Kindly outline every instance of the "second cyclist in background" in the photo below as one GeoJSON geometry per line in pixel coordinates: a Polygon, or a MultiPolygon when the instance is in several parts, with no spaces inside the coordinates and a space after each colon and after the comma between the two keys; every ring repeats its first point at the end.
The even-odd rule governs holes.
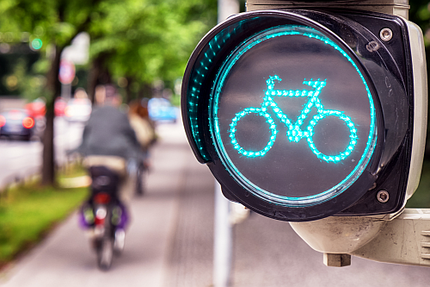
{"type": "Polygon", "coordinates": [[[144,100],[134,101],[129,104],[129,111],[128,115],[129,117],[130,123],[136,134],[137,139],[140,145],[143,156],[138,158],[136,164],[137,169],[136,172],[136,195],[143,195],[145,187],[144,185],[145,179],[145,174],[149,171],[150,165],[149,149],[155,142],[157,137],[155,131],[154,127],[154,123],[150,120],[148,110],[144,100]]]}

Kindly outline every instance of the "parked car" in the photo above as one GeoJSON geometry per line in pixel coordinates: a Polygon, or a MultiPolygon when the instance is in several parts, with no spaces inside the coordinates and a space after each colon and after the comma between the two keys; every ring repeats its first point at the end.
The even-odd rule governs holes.
{"type": "Polygon", "coordinates": [[[64,110],[64,114],[65,118],[69,121],[78,122],[86,122],[89,118],[91,114],[92,110],[92,105],[90,100],[86,98],[73,98],[68,101],[67,105],[64,110]]]}
{"type": "Polygon", "coordinates": [[[35,120],[25,109],[12,109],[4,111],[0,115],[0,136],[10,138],[18,138],[29,141],[35,133],[36,129],[35,120]]]}
{"type": "Polygon", "coordinates": [[[34,118],[44,117],[46,112],[46,105],[44,100],[40,98],[26,104],[25,107],[30,116],[34,118]]]}
{"type": "Polygon", "coordinates": [[[66,105],[67,107],[67,101],[66,101],[62,98],[61,97],[57,97],[55,101],[54,110],[56,116],[59,117],[64,116],[66,105]]]}
{"type": "Polygon", "coordinates": [[[148,101],[148,109],[149,117],[154,121],[171,121],[176,122],[178,117],[179,109],[176,107],[172,106],[172,104],[167,99],[163,98],[153,98],[148,101]]]}
{"type": "MultiPolygon", "coordinates": [[[[39,118],[44,117],[46,112],[46,105],[44,100],[40,98],[26,104],[25,108],[32,117],[36,119],[39,118]]],[[[63,116],[64,114],[65,107],[67,106],[67,102],[63,99],[61,97],[57,97],[55,101],[54,110],[56,116],[63,116]]]]}

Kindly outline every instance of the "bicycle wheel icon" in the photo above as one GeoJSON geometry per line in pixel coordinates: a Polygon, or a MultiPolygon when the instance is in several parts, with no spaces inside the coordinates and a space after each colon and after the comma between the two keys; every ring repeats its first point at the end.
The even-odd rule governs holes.
{"type": "Polygon", "coordinates": [[[236,114],[232,121],[230,125],[230,138],[234,148],[241,154],[247,157],[253,158],[256,157],[261,157],[265,155],[272,147],[276,139],[278,131],[277,131],[275,122],[269,113],[264,109],[260,108],[256,108],[250,107],[251,108],[246,108],[242,111],[236,114]],[[239,121],[246,116],[251,114],[255,114],[264,118],[265,118],[266,122],[269,126],[270,132],[271,133],[270,138],[266,145],[261,150],[257,151],[253,151],[244,149],[238,142],[236,136],[237,128],[236,128],[239,121]]]}
{"type": "Polygon", "coordinates": [[[319,113],[313,117],[308,128],[308,135],[306,139],[311,150],[318,158],[327,162],[331,162],[336,163],[341,161],[348,157],[353,151],[357,143],[358,138],[357,134],[357,130],[355,126],[350,117],[346,116],[346,115],[339,111],[330,110],[326,110],[321,113],[319,113]],[[325,154],[318,149],[315,143],[314,137],[316,137],[315,132],[315,128],[318,123],[323,119],[329,118],[330,117],[334,117],[344,122],[346,126],[349,130],[349,141],[345,149],[339,153],[335,155],[331,155],[325,154]]]}
{"type": "Polygon", "coordinates": [[[274,90],[274,80],[280,81],[283,80],[276,76],[270,76],[267,82],[267,88],[266,95],[260,108],[251,107],[245,108],[242,112],[236,113],[230,124],[229,137],[234,148],[240,154],[249,158],[262,157],[273,147],[278,132],[276,123],[268,111],[269,106],[272,109],[278,119],[288,128],[287,137],[289,141],[298,143],[302,138],[306,139],[310,149],[316,157],[323,161],[336,163],[345,159],[353,152],[358,140],[357,131],[354,123],[349,116],[340,111],[334,110],[326,110],[319,99],[320,92],[325,85],[325,81],[317,80],[305,81],[302,83],[314,88],[310,91],[302,90],[274,90]],[[334,118],[342,121],[348,129],[349,133],[349,139],[345,149],[336,154],[332,155],[323,153],[317,146],[315,138],[319,136],[315,134],[315,128],[322,119],[334,118]],[[264,118],[270,129],[270,138],[264,147],[260,150],[247,150],[241,146],[236,136],[238,122],[251,113],[264,118]],[[280,97],[308,97],[308,101],[304,106],[299,117],[294,123],[282,110],[273,99],[277,96],[280,97]],[[309,115],[312,107],[317,108],[317,113],[312,117],[307,126],[303,127],[306,119],[309,115]]]}

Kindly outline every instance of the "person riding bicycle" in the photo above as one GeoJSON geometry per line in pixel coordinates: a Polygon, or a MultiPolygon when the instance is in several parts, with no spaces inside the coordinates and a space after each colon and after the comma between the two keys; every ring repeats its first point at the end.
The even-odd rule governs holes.
{"type": "MultiPolygon", "coordinates": [[[[133,194],[135,180],[133,173],[127,172],[128,162],[131,159],[137,159],[140,155],[140,146],[134,131],[130,125],[127,115],[119,110],[120,99],[113,86],[97,86],[95,98],[98,105],[93,110],[89,119],[84,128],[81,145],[76,150],[84,157],[83,164],[90,172],[92,167],[97,167],[102,166],[114,172],[119,178],[118,199],[126,214],[126,206],[129,202],[133,194]]],[[[124,231],[127,222],[122,222],[120,226],[124,231]]],[[[128,216],[124,216],[124,220],[127,220],[128,216]]]]}
{"type": "Polygon", "coordinates": [[[136,134],[137,139],[141,146],[141,148],[144,153],[148,153],[151,146],[155,143],[157,136],[155,130],[154,124],[149,117],[148,108],[141,103],[145,100],[139,101],[134,101],[129,104],[129,108],[128,115],[130,123],[136,134]]]}
{"type": "Polygon", "coordinates": [[[149,171],[150,165],[150,147],[155,143],[156,139],[156,134],[153,122],[149,119],[148,109],[142,104],[143,100],[141,101],[134,101],[129,104],[129,108],[128,115],[130,124],[135,132],[137,139],[140,144],[143,157],[136,161],[137,165],[136,178],[136,195],[143,195],[144,191],[143,180],[145,171],[149,171]]]}

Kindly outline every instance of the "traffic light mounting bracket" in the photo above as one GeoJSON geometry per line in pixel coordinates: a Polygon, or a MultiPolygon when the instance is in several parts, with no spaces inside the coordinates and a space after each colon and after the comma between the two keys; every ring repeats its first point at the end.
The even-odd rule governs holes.
{"type": "MultiPolygon", "coordinates": [[[[405,209],[396,214],[390,214],[383,216],[334,216],[315,221],[303,222],[289,222],[293,229],[314,249],[324,254],[324,265],[336,267],[347,266],[351,264],[351,255],[382,262],[413,265],[430,266],[430,209],[405,209]]],[[[291,8],[343,8],[369,11],[395,15],[408,19],[409,1],[395,0],[379,1],[377,5],[374,0],[354,1],[305,1],[259,0],[247,0],[247,11],[275,9],[280,10],[291,8]]],[[[414,79],[415,95],[426,95],[427,89],[425,58],[423,43],[419,41],[419,28],[409,21],[409,33],[414,34],[415,43],[411,43],[411,47],[416,52],[412,52],[414,65],[414,79]]],[[[407,199],[413,194],[420,177],[420,169],[416,170],[413,166],[410,171],[414,176],[414,180],[409,181],[416,186],[408,186],[407,199]]],[[[424,118],[423,122],[427,123],[427,97],[415,97],[419,102],[414,105],[422,107],[421,114],[424,118]]],[[[416,146],[425,144],[426,135],[415,127],[414,133],[417,139],[416,146]]],[[[422,151],[415,154],[416,158],[423,157],[422,151]]]]}
{"type": "Polygon", "coordinates": [[[314,249],[324,253],[324,262],[327,266],[340,267],[351,265],[351,255],[381,262],[412,265],[430,266],[430,209],[405,209],[399,216],[392,220],[373,217],[329,217],[316,221],[310,222],[290,223],[294,230],[314,249]]]}
{"type": "Polygon", "coordinates": [[[338,9],[361,10],[381,13],[399,16],[408,19],[409,4],[409,0],[383,0],[379,1],[371,0],[315,0],[298,0],[294,1],[282,0],[247,0],[246,5],[247,11],[262,10],[281,10],[285,9],[318,8],[329,9],[334,8],[338,9]]]}

